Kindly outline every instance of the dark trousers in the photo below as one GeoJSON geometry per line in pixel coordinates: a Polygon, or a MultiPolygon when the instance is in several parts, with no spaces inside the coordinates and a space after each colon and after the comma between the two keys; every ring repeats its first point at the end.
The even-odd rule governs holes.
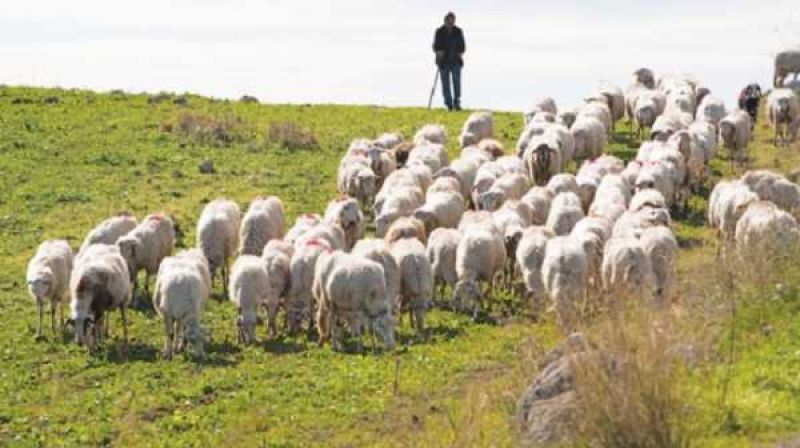
{"type": "Polygon", "coordinates": [[[461,64],[443,64],[439,66],[444,102],[448,109],[460,108],[461,86],[461,64]]]}

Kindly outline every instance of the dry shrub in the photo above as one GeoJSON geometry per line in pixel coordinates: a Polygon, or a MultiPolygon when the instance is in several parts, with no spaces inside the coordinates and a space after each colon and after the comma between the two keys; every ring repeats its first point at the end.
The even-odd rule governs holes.
{"type": "Polygon", "coordinates": [[[305,150],[318,149],[319,145],[318,140],[310,130],[300,128],[296,123],[290,121],[276,122],[274,121],[269,124],[266,135],[268,141],[273,144],[289,150],[296,150],[301,149],[305,150]]]}
{"type": "Polygon", "coordinates": [[[174,122],[161,123],[160,129],[165,132],[171,132],[201,144],[208,144],[216,146],[226,146],[248,140],[251,134],[251,130],[242,119],[234,115],[228,114],[217,117],[186,111],[179,114],[174,122]]]}

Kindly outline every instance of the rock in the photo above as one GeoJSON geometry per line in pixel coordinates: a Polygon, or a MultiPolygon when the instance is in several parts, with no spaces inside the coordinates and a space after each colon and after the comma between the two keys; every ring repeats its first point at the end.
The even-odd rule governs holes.
{"type": "Polygon", "coordinates": [[[575,434],[576,418],[576,395],[574,391],[570,391],[545,400],[539,400],[530,409],[528,415],[528,423],[524,428],[524,439],[523,445],[533,446],[550,445],[559,446],[569,442],[571,435],[575,434]]]}
{"type": "Polygon", "coordinates": [[[198,169],[201,174],[213,174],[215,171],[213,164],[213,161],[207,159],[203,161],[198,165],[198,169]]]}
{"type": "Polygon", "coordinates": [[[255,103],[255,104],[259,103],[259,101],[256,97],[249,95],[245,95],[240,98],[240,102],[245,103],[255,103]]]}

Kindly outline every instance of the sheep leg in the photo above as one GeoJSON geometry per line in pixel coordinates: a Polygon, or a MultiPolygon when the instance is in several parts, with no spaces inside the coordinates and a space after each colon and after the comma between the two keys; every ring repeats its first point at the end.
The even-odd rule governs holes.
{"type": "Polygon", "coordinates": [[[55,337],[56,333],[56,308],[59,304],[55,301],[51,301],[50,313],[51,323],[51,331],[54,337],[55,337]]]}
{"type": "Polygon", "coordinates": [[[44,305],[42,301],[37,301],[38,318],[38,322],[36,334],[35,339],[39,341],[42,337],[42,323],[43,319],[44,305]]]}
{"type": "Polygon", "coordinates": [[[150,298],[149,286],[150,280],[150,276],[149,272],[146,271],[145,275],[144,290],[147,297],[150,298]]]}
{"type": "Polygon", "coordinates": [[[173,319],[169,316],[164,315],[164,324],[165,332],[164,347],[162,355],[164,359],[168,360],[172,359],[173,352],[174,330],[174,324],[173,319]]]}
{"type": "Polygon", "coordinates": [[[128,337],[127,326],[126,309],[123,305],[120,309],[120,312],[123,330],[123,352],[127,357],[128,347],[128,337]]]}
{"type": "Polygon", "coordinates": [[[427,339],[425,331],[425,308],[418,308],[414,310],[414,317],[415,327],[418,334],[423,340],[427,339]]]}

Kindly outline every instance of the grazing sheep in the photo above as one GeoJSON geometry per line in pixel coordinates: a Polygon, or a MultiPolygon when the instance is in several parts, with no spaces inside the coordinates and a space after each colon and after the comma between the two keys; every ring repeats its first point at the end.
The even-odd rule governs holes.
{"type": "Polygon", "coordinates": [[[579,115],[575,122],[570,129],[575,143],[575,158],[579,160],[593,159],[601,155],[605,144],[607,140],[607,132],[605,128],[605,124],[597,118],[593,116],[579,115]]]}
{"type": "Polygon", "coordinates": [[[79,250],[79,255],[85,251],[87,247],[93,244],[116,244],[117,240],[131,231],[137,226],[137,220],[134,216],[126,212],[122,212],[115,216],[104,220],[88,233],[79,250]]]}
{"type": "Polygon", "coordinates": [[[283,240],[290,244],[294,244],[296,240],[306,232],[321,222],[322,219],[320,215],[315,213],[306,213],[296,217],[295,224],[289,229],[283,240]]]}
{"type": "Polygon", "coordinates": [[[323,345],[330,335],[333,349],[339,352],[343,348],[341,340],[341,322],[346,322],[358,343],[357,351],[362,352],[361,333],[364,326],[372,328],[381,335],[388,350],[394,350],[394,320],[392,314],[392,305],[387,299],[384,271],[380,264],[370,260],[350,255],[346,255],[336,262],[325,285],[325,301],[321,302],[317,314],[317,324],[320,337],[319,344],[323,345]]]}
{"type": "Polygon", "coordinates": [[[500,234],[499,229],[495,226],[492,212],[483,210],[477,211],[467,210],[459,223],[458,230],[463,233],[471,229],[479,229],[488,231],[499,236],[500,234]]]}
{"type": "Polygon", "coordinates": [[[653,188],[645,188],[636,192],[631,199],[628,207],[628,211],[633,212],[638,212],[646,207],[655,208],[667,208],[666,200],[661,192],[653,188]]]}
{"type": "Polygon", "coordinates": [[[546,186],[553,194],[553,196],[563,192],[569,192],[578,194],[579,190],[576,178],[574,175],[567,173],[561,173],[551,177],[546,186]]]}
{"type": "Polygon", "coordinates": [[[757,263],[758,261],[772,260],[785,254],[794,253],[800,240],[797,221],[792,215],[780,209],[774,204],[768,201],[757,201],[750,204],[737,222],[735,233],[736,248],[739,255],[743,260],[757,263]]]}
{"type": "Polygon", "coordinates": [[[717,148],[718,144],[717,131],[718,123],[715,124],[708,121],[698,120],[691,124],[687,130],[697,146],[702,149],[704,156],[704,161],[706,164],[711,160],[715,158],[717,154],[717,148]]]}
{"type": "Polygon", "coordinates": [[[676,285],[677,271],[677,262],[679,246],[671,230],[663,225],[644,229],[641,235],[640,240],[645,253],[649,259],[653,275],[655,304],[660,307],[669,306],[674,298],[676,285]]]}
{"type": "Polygon", "coordinates": [[[706,121],[713,124],[716,127],[722,119],[727,115],[726,109],[724,103],[721,99],[711,95],[708,95],[703,98],[698,107],[696,116],[698,121],[706,121]]]}
{"type": "Polygon", "coordinates": [[[410,167],[417,165],[427,166],[432,174],[449,164],[449,157],[444,146],[438,144],[426,143],[413,149],[412,148],[405,166],[410,167]]]}
{"type": "Polygon", "coordinates": [[[651,128],[650,133],[650,139],[652,140],[665,142],[676,132],[687,127],[687,126],[678,114],[674,113],[664,113],[657,118],[651,128]]]}
{"type": "MultiPolygon", "coordinates": [[[[432,194],[445,192],[450,193],[454,193],[460,196],[463,203],[463,195],[460,182],[454,177],[445,176],[441,177],[436,177],[433,183],[426,193],[426,203],[432,194]]],[[[438,172],[441,173],[442,169],[438,172]]]]}
{"type": "Polygon", "coordinates": [[[390,174],[384,182],[382,188],[375,197],[373,208],[373,215],[377,217],[382,212],[384,203],[389,196],[396,195],[400,189],[404,191],[406,195],[410,195],[420,202],[424,201],[424,193],[433,181],[432,175],[429,184],[424,183],[428,180],[424,178],[424,173],[410,167],[398,170],[390,174]]]}
{"type": "Polygon", "coordinates": [[[459,137],[459,141],[462,148],[471,145],[478,144],[481,140],[492,137],[494,125],[493,118],[491,112],[486,111],[472,112],[463,125],[462,131],[459,137]]]}
{"type": "Polygon", "coordinates": [[[756,193],[761,200],[767,200],[773,203],[783,210],[795,216],[800,216],[800,186],[790,181],[783,175],[766,170],[747,171],[741,178],[741,182],[749,187],[752,191],[756,193]]]}
{"type": "Polygon", "coordinates": [[[235,202],[223,199],[218,199],[209,203],[204,207],[197,224],[197,246],[201,249],[209,264],[213,282],[216,277],[217,270],[221,271],[222,281],[225,295],[227,295],[228,277],[228,261],[235,253],[239,243],[239,232],[241,217],[240,209],[235,202]]]}
{"type": "Polygon", "coordinates": [[[139,270],[145,270],[145,278],[144,289],[149,295],[149,277],[156,274],[161,260],[170,255],[174,247],[175,235],[173,224],[170,218],[162,214],[155,214],[148,216],[131,231],[116,242],[120,252],[128,264],[129,273],[136,292],[138,282],[137,275],[139,270]]]}
{"type": "Polygon", "coordinates": [[[274,196],[264,198],[257,198],[252,201],[247,211],[242,219],[239,240],[240,244],[239,253],[243,255],[261,255],[265,245],[271,240],[283,238],[285,233],[285,216],[284,207],[280,199],[274,196]]]}
{"type": "Polygon", "coordinates": [[[354,255],[360,256],[375,262],[381,265],[384,271],[385,277],[387,302],[391,304],[393,308],[393,313],[399,310],[398,298],[400,290],[400,269],[390,251],[388,246],[383,240],[377,239],[362,239],[354,247],[351,253],[354,255]]]}
{"type": "Polygon", "coordinates": [[[275,248],[270,248],[268,243],[261,257],[265,264],[268,278],[268,283],[269,287],[263,301],[263,304],[267,312],[269,333],[271,337],[277,336],[277,315],[279,306],[284,302],[290,293],[291,277],[291,267],[292,255],[287,254],[285,251],[275,248]]]}
{"type": "Polygon", "coordinates": [[[526,125],[532,121],[537,114],[544,113],[548,113],[553,115],[557,115],[557,108],[555,100],[549,97],[542,97],[544,98],[537,99],[530,110],[524,114],[524,124],[526,125]]]}
{"type": "Polygon", "coordinates": [[[564,126],[569,130],[577,119],[577,110],[563,110],[558,113],[556,117],[556,123],[560,124],[564,126]]]}
{"type": "Polygon", "coordinates": [[[337,224],[323,221],[305,233],[296,241],[295,246],[299,246],[311,241],[319,240],[323,241],[333,250],[345,250],[346,242],[344,230],[337,224]]]}
{"type": "Polygon", "coordinates": [[[456,228],[465,210],[464,201],[460,193],[448,192],[436,192],[434,193],[429,193],[424,204],[414,212],[414,217],[424,223],[426,232],[429,233],[440,227],[449,228],[456,228]]]}
{"type": "Polygon", "coordinates": [[[612,131],[615,130],[615,126],[616,122],[623,118],[625,114],[625,98],[622,89],[616,86],[605,83],[604,82],[599,88],[598,93],[602,95],[606,98],[606,103],[610,109],[612,121],[612,131]]]}
{"type": "Polygon", "coordinates": [[[532,214],[531,225],[545,225],[549,212],[553,197],[555,196],[552,191],[545,187],[535,186],[530,189],[520,200],[525,203],[531,208],[532,214]]]}
{"type": "Polygon", "coordinates": [[[391,226],[384,237],[384,242],[389,246],[400,239],[409,238],[413,238],[419,240],[423,245],[427,244],[427,234],[424,223],[420,220],[414,217],[402,217],[395,221],[391,226]]]}
{"type": "Polygon", "coordinates": [[[478,197],[477,204],[479,209],[491,211],[497,210],[506,200],[515,199],[519,199],[529,188],[529,183],[526,176],[517,172],[509,172],[496,179],[489,190],[483,193],[478,197]]]}
{"type": "Polygon", "coordinates": [[[554,304],[560,326],[568,330],[573,329],[577,321],[577,307],[583,299],[586,289],[589,272],[589,266],[587,256],[580,242],[567,236],[555,236],[547,241],[541,270],[544,289],[547,295],[554,304]]]}
{"type": "Polygon", "coordinates": [[[543,185],[547,183],[551,177],[561,171],[563,165],[562,154],[558,144],[554,139],[544,135],[537,135],[532,138],[523,155],[523,159],[528,176],[532,180],[535,185],[543,185]]]}
{"type": "Polygon", "coordinates": [[[127,264],[116,245],[94,244],[88,247],[81,257],[78,257],[70,277],[70,300],[71,317],[75,330],[75,340],[91,350],[95,348],[105,334],[105,313],[119,308],[122,321],[124,345],[127,350],[127,326],[126,309],[132,298],[133,291],[127,264]]]}
{"type": "Polygon", "coordinates": [[[773,86],[777,88],[781,87],[789,74],[794,73],[796,77],[800,72],[800,50],[784,50],[775,55],[775,67],[773,81],[773,86]]]}
{"type": "Polygon", "coordinates": [[[484,138],[479,141],[477,146],[481,150],[490,155],[495,159],[505,156],[505,150],[503,144],[497,140],[493,138],[484,138]]]}
{"type": "Polygon", "coordinates": [[[650,227],[661,226],[669,227],[670,223],[670,216],[668,210],[662,208],[650,207],[645,207],[635,212],[629,211],[624,212],[614,223],[611,235],[615,238],[633,237],[638,238],[642,230],[650,227]]]}
{"type": "MultiPolygon", "coordinates": [[[[609,106],[605,103],[606,99],[603,95],[596,101],[590,100],[580,108],[576,121],[576,124],[582,118],[586,118],[591,117],[596,119],[602,123],[606,139],[611,135],[613,120],[609,106]]],[[[573,123],[573,128],[576,126],[573,123]]]]}
{"type": "Polygon", "coordinates": [[[389,150],[404,142],[404,137],[399,133],[391,132],[387,132],[382,134],[375,139],[372,144],[386,150],[389,150]]]}
{"type": "Polygon", "coordinates": [[[376,218],[375,222],[376,226],[376,236],[381,237],[385,236],[392,224],[399,218],[411,216],[417,208],[419,208],[423,203],[418,190],[404,189],[397,189],[395,192],[387,197],[381,209],[380,213],[376,218]]]}
{"type": "Polygon", "coordinates": [[[43,337],[42,323],[45,301],[49,301],[50,305],[51,329],[54,337],[56,333],[56,308],[60,313],[59,320],[63,325],[63,305],[69,300],[70,284],[70,277],[73,266],[73,253],[68,243],[63,240],[50,240],[42,242],[27,266],[26,281],[29,294],[36,304],[38,312],[38,321],[36,335],[37,339],[43,337]]]}
{"type": "Polygon", "coordinates": [[[752,131],[752,122],[748,113],[738,109],[733,111],[720,121],[719,130],[720,139],[723,143],[723,147],[729,151],[730,160],[742,161],[747,158],[747,146],[750,140],[752,131]]]}
{"type": "Polygon", "coordinates": [[[429,307],[433,292],[433,272],[424,244],[414,238],[403,238],[391,244],[390,251],[400,269],[400,311],[408,310],[411,316],[412,324],[420,336],[424,336],[425,328],[425,315],[429,307]]]}
{"type": "Polygon", "coordinates": [[[440,299],[444,297],[445,287],[454,288],[458,278],[456,270],[456,255],[459,242],[461,238],[461,233],[456,229],[438,228],[431,233],[428,239],[427,254],[432,268],[434,284],[433,297],[435,303],[438,289],[440,299]]]}
{"type": "Polygon", "coordinates": [[[230,301],[236,306],[237,312],[236,326],[239,344],[249,345],[256,342],[256,326],[262,321],[257,311],[266,298],[270,287],[266,264],[262,258],[251,255],[242,255],[235,261],[231,273],[229,289],[230,293],[230,301]]]}
{"type": "Polygon", "coordinates": [[[185,342],[190,344],[196,356],[204,356],[204,332],[201,325],[202,311],[210,293],[210,275],[204,259],[200,260],[197,256],[184,253],[183,256],[168,257],[164,259],[159,269],[156,281],[153,302],[154,309],[163,320],[165,331],[165,343],[163,353],[163,357],[168,360],[172,358],[175,349],[181,350],[185,342]]]}
{"type": "Polygon", "coordinates": [[[555,196],[551,204],[550,210],[545,227],[557,236],[561,236],[569,234],[576,223],[584,217],[581,200],[575,193],[565,192],[555,196]]]}
{"type": "Polygon", "coordinates": [[[415,146],[427,142],[436,144],[445,145],[447,140],[447,133],[445,127],[439,124],[425,124],[415,135],[413,141],[415,146]]]}
{"type": "Polygon", "coordinates": [[[522,236],[524,229],[531,226],[532,218],[532,210],[528,204],[518,200],[511,200],[504,203],[503,206],[493,213],[493,218],[495,225],[503,239],[505,248],[508,255],[505,270],[505,275],[506,285],[510,286],[512,282],[512,278],[514,274],[514,256],[518,244],[522,236]]]}
{"type": "MultiPolygon", "coordinates": [[[[320,346],[326,340],[330,338],[330,325],[328,321],[330,314],[330,301],[327,295],[328,291],[327,286],[331,274],[341,262],[346,259],[351,255],[339,250],[336,251],[324,250],[317,253],[311,265],[311,274],[310,278],[311,284],[311,295],[317,307],[305,305],[311,310],[316,309],[315,319],[317,323],[317,330],[319,334],[320,346]]],[[[309,327],[309,333],[313,327],[310,322],[309,327]]],[[[296,327],[299,331],[299,322],[296,327]]]]}
{"type": "Polygon", "coordinates": [[[461,310],[471,309],[474,319],[482,308],[482,303],[485,296],[492,293],[495,275],[503,269],[507,255],[505,249],[503,241],[500,235],[482,228],[474,227],[463,233],[456,252],[456,269],[458,280],[455,287],[453,300],[461,310]],[[480,291],[480,282],[486,282],[488,286],[486,294],[480,291]]]}
{"type": "Polygon", "coordinates": [[[345,241],[345,250],[350,251],[357,241],[363,237],[365,230],[365,220],[358,203],[354,198],[341,197],[330,202],[326,209],[323,220],[329,223],[338,225],[344,231],[345,241]]]}
{"type": "Polygon", "coordinates": [[[287,257],[291,258],[293,256],[295,249],[294,244],[289,242],[285,240],[270,240],[264,248],[262,254],[272,251],[283,252],[287,257]]]}
{"type": "Polygon", "coordinates": [[[493,161],[495,158],[493,154],[482,149],[478,146],[472,145],[474,146],[468,146],[462,149],[458,157],[463,160],[472,162],[479,166],[485,163],[493,161]]]}
{"type": "Polygon", "coordinates": [[[311,323],[314,307],[314,298],[312,294],[314,287],[315,271],[320,255],[324,253],[329,253],[334,251],[326,239],[311,238],[299,241],[295,246],[295,252],[290,261],[290,288],[285,307],[287,328],[290,333],[294,334],[300,331],[305,321],[311,323]]]}
{"type": "Polygon", "coordinates": [[[634,237],[613,237],[605,246],[602,268],[603,287],[612,303],[620,303],[624,300],[637,299],[649,302],[651,300],[654,287],[654,279],[652,265],[641,241],[634,237]]]}
{"type": "Polygon", "coordinates": [[[791,89],[785,88],[779,88],[772,91],[768,97],[768,106],[769,120],[774,129],[774,133],[773,144],[777,146],[779,142],[786,147],[792,142],[791,137],[790,127],[800,116],[800,102],[796,94],[791,89]]]}
{"type": "Polygon", "coordinates": [[[522,273],[522,277],[525,289],[531,301],[531,304],[534,309],[538,309],[541,305],[546,295],[543,281],[541,273],[546,249],[547,241],[554,236],[550,231],[543,227],[539,226],[533,226],[525,229],[517,246],[515,254],[516,263],[522,273]]]}
{"type": "Polygon", "coordinates": [[[461,158],[453,161],[450,165],[439,170],[435,175],[436,179],[447,178],[452,178],[459,182],[460,192],[463,198],[469,198],[474,184],[476,175],[480,165],[473,160],[461,158]]]}
{"type": "Polygon", "coordinates": [[[647,68],[639,68],[633,73],[634,82],[640,84],[645,87],[649,89],[655,89],[655,77],[652,70],[647,68]]]}

